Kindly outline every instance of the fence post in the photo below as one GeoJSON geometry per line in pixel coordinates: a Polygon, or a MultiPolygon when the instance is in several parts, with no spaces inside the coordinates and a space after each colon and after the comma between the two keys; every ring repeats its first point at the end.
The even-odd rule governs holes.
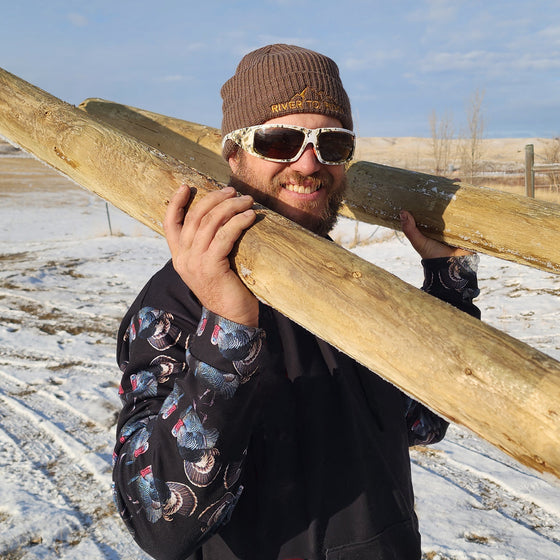
{"type": "Polygon", "coordinates": [[[534,198],[534,144],[527,144],[525,147],[525,184],[526,196],[534,198]]]}

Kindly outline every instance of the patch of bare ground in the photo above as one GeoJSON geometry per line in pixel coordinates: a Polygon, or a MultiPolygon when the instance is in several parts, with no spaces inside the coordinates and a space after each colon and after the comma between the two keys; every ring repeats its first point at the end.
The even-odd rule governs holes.
{"type": "Polygon", "coordinates": [[[449,556],[440,552],[432,551],[427,551],[422,554],[422,560],[458,560],[456,556],[449,556]]]}

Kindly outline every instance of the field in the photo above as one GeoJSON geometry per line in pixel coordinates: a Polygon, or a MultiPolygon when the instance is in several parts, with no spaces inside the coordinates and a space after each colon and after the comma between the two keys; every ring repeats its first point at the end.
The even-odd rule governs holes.
{"type": "MultiPolygon", "coordinates": [[[[115,362],[115,334],[119,321],[143,284],[169,258],[165,240],[31,158],[13,152],[9,146],[0,144],[0,466],[0,558],[7,560],[102,559],[146,559],[133,542],[113,509],[110,486],[111,455],[119,402],[117,391],[120,374],[115,362]]],[[[412,461],[425,560],[560,559],[560,486],[557,480],[544,479],[520,465],[462,427],[453,425],[445,441],[430,448],[412,450],[412,461]]],[[[482,256],[479,273],[481,292],[478,301],[484,320],[560,360],[560,276],[482,256]]],[[[338,242],[417,287],[422,282],[419,260],[399,233],[342,220],[333,234],[338,242]]],[[[371,139],[370,149],[378,151],[376,162],[403,165],[422,170],[420,147],[409,144],[398,157],[390,152],[400,139],[371,139]],[[388,145],[386,153],[375,147],[377,142],[388,145]]],[[[522,167],[524,139],[514,146],[497,151],[514,162],[519,150],[522,167]]]]}
{"type": "MultiPolygon", "coordinates": [[[[478,174],[473,184],[494,188],[517,194],[525,194],[525,145],[534,144],[535,164],[547,163],[551,161],[560,162],[560,141],[556,139],[528,138],[508,138],[506,139],[482,139],[480,147],[480,158],[477,162],[478,174]]],[[[433,140],[429,138],[408,138],[404,137],[394,138],[381,137],[377,138],[359,138],[357,148],[357,158],[397,167],[428,173],[434,173],[435,161],[434,157],[433,140]]],[[[560,203],[560,173],[535,173],[535,198],[549,202],[560,203]]],[[[470,182],[461,167],[461,140],[451,140],[450,145],[449,165],[451,169],[444,175],[470,182]]]]}

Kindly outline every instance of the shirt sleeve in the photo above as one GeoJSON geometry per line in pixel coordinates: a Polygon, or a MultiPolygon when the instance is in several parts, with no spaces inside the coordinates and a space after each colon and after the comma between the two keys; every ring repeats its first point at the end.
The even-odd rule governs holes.
{"type": "Polygon", "coordinates": [[[186,558],[228,520],[243,489],[240,480],[256,407],[253,402],[264,336],[264,330],[233,323],[204,309],[198,326],[194,330],[170,312],[143,306],[132,318],[124,334],[119,360],[123,375],[119,392],[123,403],[114,455],[113,484],[115,502],[120,514],[139,545],[156,559],[186,558]]]}
{"type": "Polygon", "coordinates": [[[474,305],[473,301],[480,293],[477,280],[477,273],[479,261],[479,255],[473,254],[456,257],[446,257],[422,260],[424,271],[424,281],[422,290],[438,298],[475,317],[480,318],[480,310],[474,305]]]}
{"type": "MultiPolygon", "coordinates": [[[[468,256],[449,257],[421,260],[424,268],[424,281],[422,290],[438,298],[475,317],[480,319],[480,310],[474,305],[473,301],[480,293],[477,281],[477,272],[479,259],[478,255],[466,255],[468,256]]],[[[450,424],[422,404],[405,395],[405,404],[406,416],[409,438],[409,445],[428,445],[442,440],[450,424]]]]}

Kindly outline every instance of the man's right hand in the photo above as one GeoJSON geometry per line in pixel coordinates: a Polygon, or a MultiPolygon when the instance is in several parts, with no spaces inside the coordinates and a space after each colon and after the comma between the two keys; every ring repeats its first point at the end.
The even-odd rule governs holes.
{"type": "Polygon", "coordinates": [[[249,326],[258,326],[258,300],[245,286],[230,266],[229,255],[235,243],[246,228],[253,224],[256,214],[252,207],[254,200],[249,196],[237,197],[235,189],[229,187],[208,194],[186,213],[185,208],[190,198],[190,189],[183,184],[175,194],[169,203],[163,224],[166,237],[171,253],[174,268],[205,308],[232,321],[249,326]]]}

